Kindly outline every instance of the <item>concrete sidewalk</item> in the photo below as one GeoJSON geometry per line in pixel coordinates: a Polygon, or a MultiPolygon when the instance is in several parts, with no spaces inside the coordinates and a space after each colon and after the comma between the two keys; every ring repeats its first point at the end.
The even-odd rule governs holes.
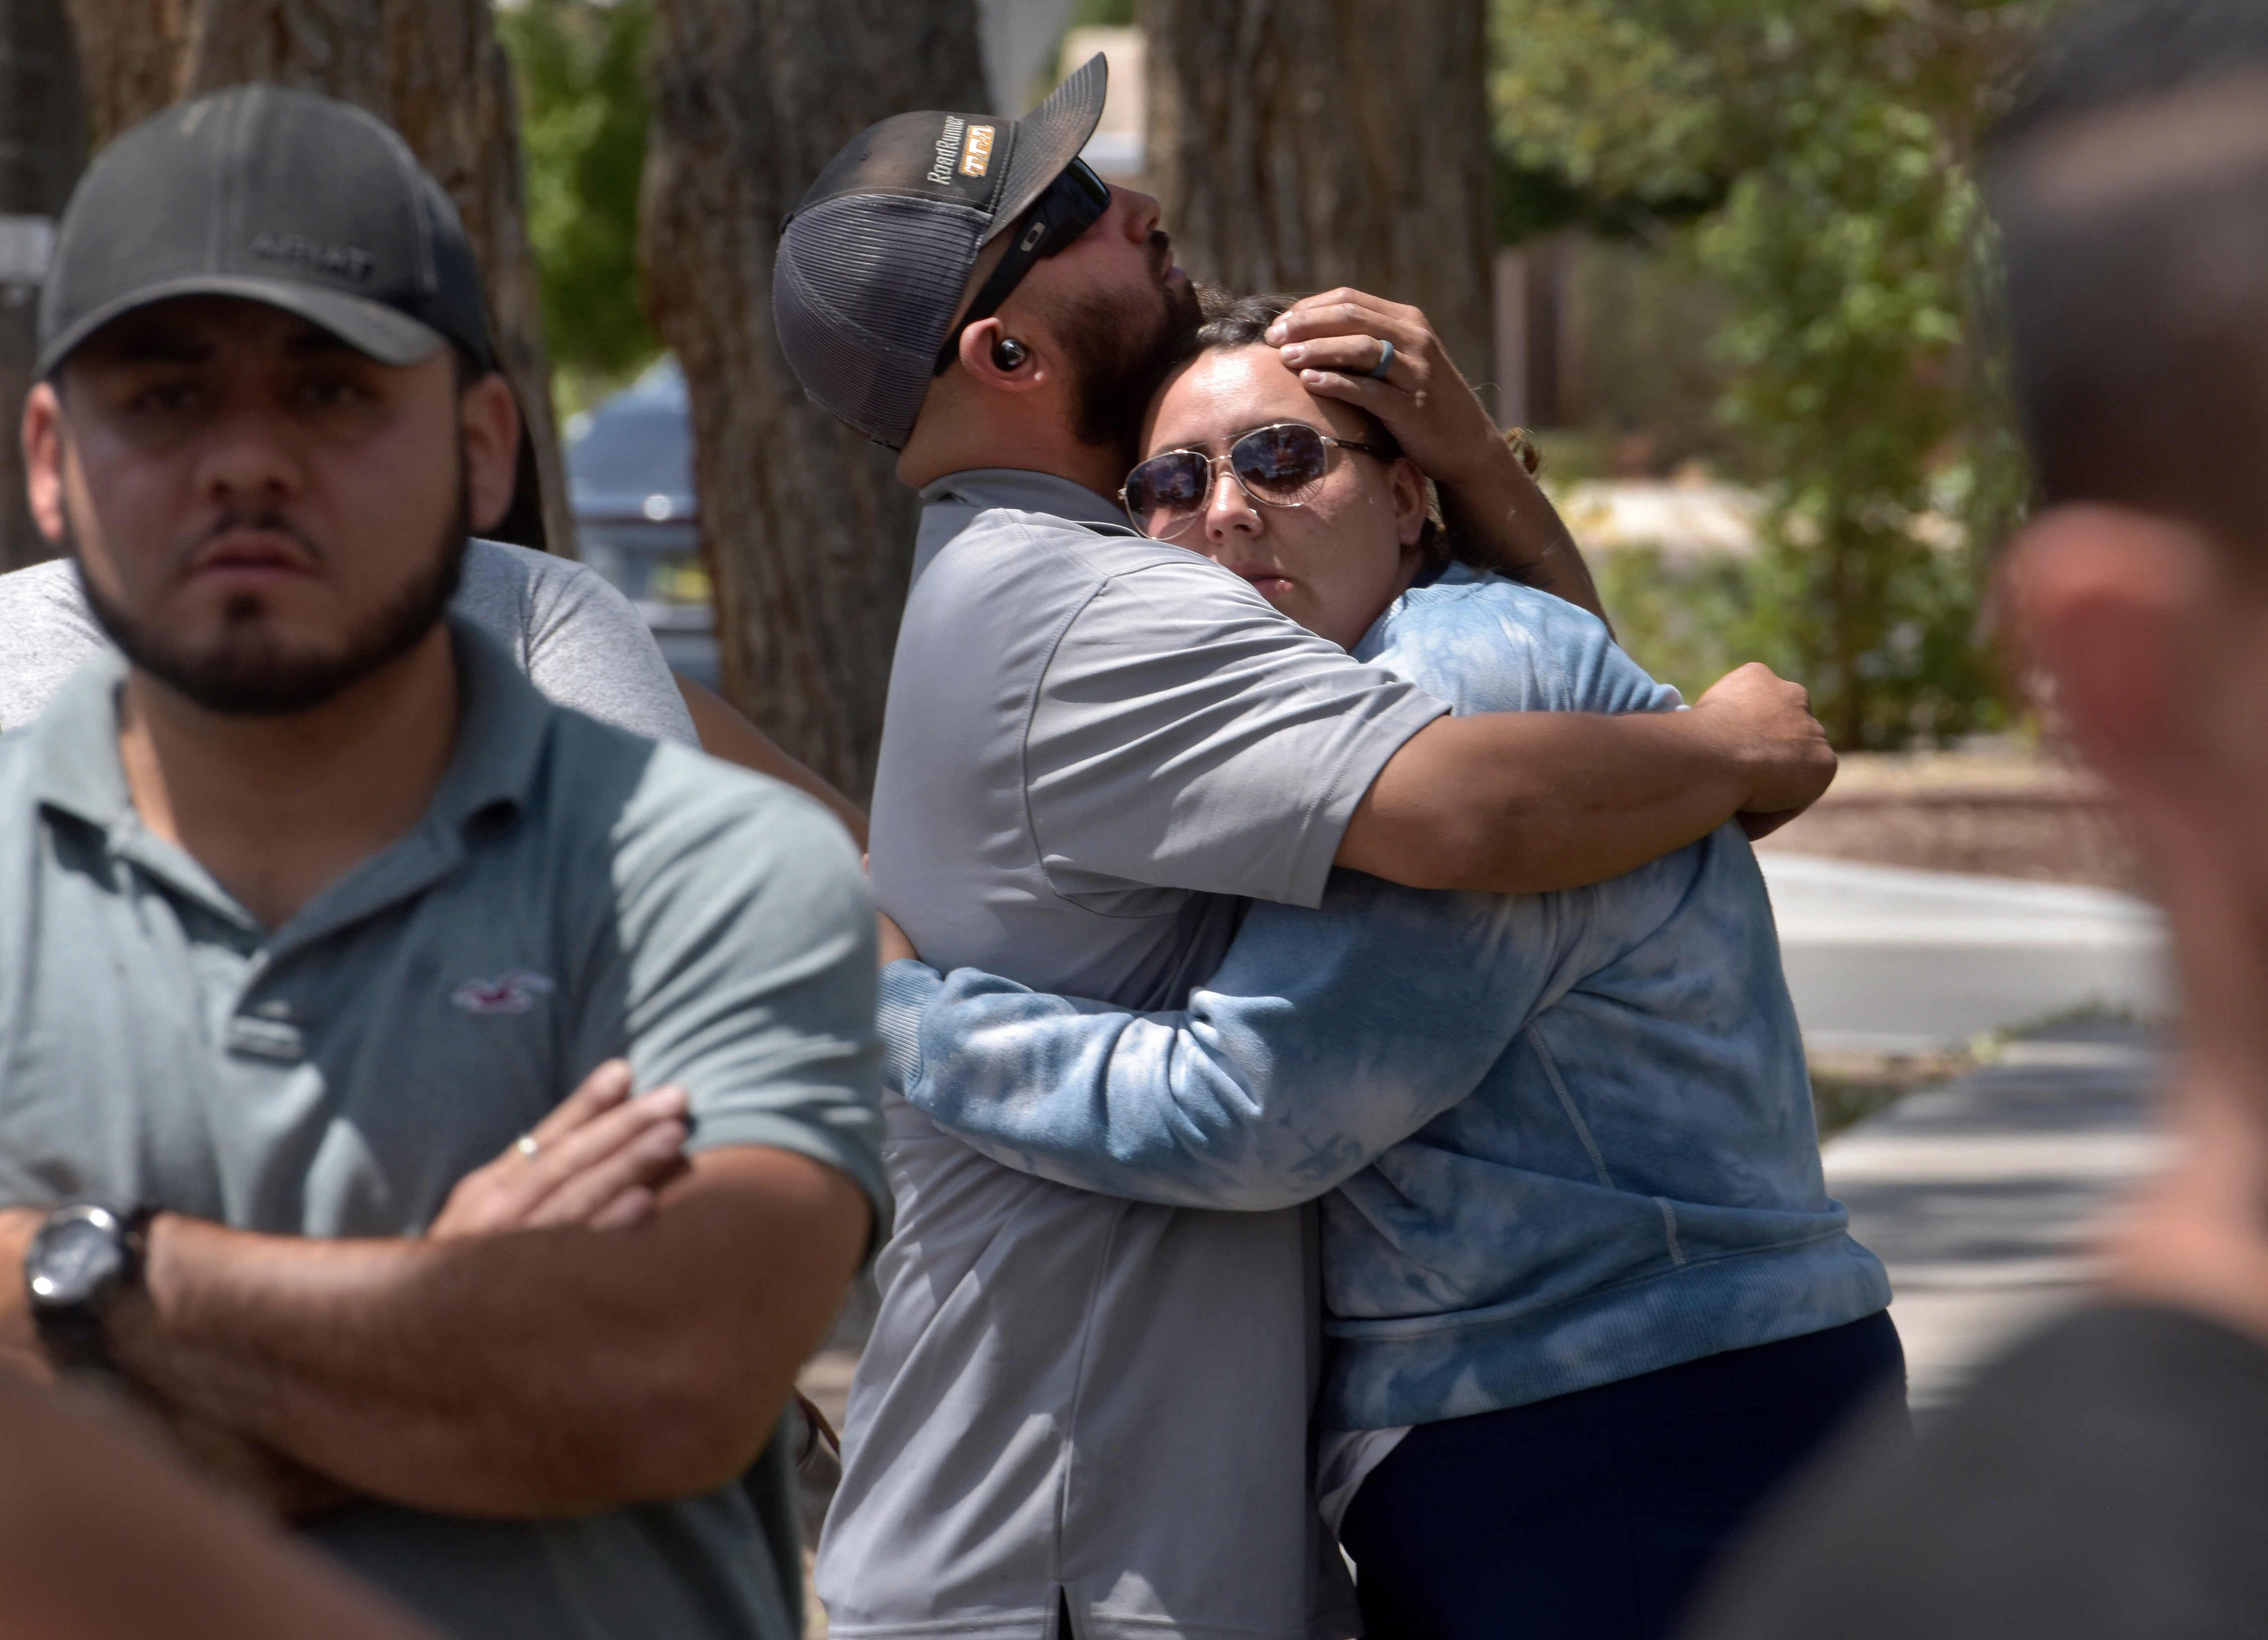
{"type": "Polygon", "coordinates": [[[1765,850],[1757,857],[1768,884],[1792,995],[1808,1048],[1909,1054],[1962,1045],[1977,1034],[2091,1004],[2152,1018],[2170,1005],[2161,916],[2132,897],[2097,889],[1867,864],[1765,850]]]}
{"type": "Polygon", "coordinates": [[[2147,1034],[2129,1025],[2088,1024],[2047,1030],[2011,1045],[1991,1064],[1942,1087],[1918,1093],[1832,1140],[1823,1152],[1829,1193],[1851,1208],[1852,1233],[1888,1265],[1895,1295],[1892,1311],[1907,1350],[1911,1401],[1918,1412],[1942,1402],[1976,1368],[2021,1334],[2080,1299],[2095,1269],[2095,1243],[2117,1205],[2168,1157],[2168,1144],[2154,1129],[2153,1094],[2159,1057],[2147,1034]]]}

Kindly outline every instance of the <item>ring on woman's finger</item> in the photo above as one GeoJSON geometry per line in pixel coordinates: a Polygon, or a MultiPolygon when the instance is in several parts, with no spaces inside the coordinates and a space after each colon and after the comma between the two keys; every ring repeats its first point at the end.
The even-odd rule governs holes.
{"type": "Polygon", "coordinates": [[[542,1144],[531,1133],[525,1133],[516,1140],[513,1147],[522,1158],[532,1160],[539,1155],[542,1144]]]}
{"type": "Polygon", "coordinates": [[[1380,342],[1382,350],[1381,357],[1376,365],[1366,373],[1370,379],[1384,379],[1395,357],[1395,347],[1392,341],[1381,338],[1380,342]]]}

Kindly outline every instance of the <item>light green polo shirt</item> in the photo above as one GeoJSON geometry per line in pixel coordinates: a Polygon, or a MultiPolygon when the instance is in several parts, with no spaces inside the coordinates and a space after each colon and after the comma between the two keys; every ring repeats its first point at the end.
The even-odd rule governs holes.
{"type": "MultiPolygon", "coordinates": [[[[280,929],[266,931],[190,857],[150,834],[132,806],[117,753],[118,656],[89,662],[31,726],[0,737],[0,1205],[46,1204],[84,1195],[170,1209],[250,1231],[318,1238],[417,1235],[461,1176],[498,1155],[607,1056],[627,1055],[643,1088],[674,1080],[691,1094],[694,1147],[772,1145],[820,1158],[856,1179],[881,1214],[873,916],[851,842],[820,806],[779,783],[615,729],[547,702],[484,635],[454,622],[463,700],[456,751],[427,813],[407,835],[323,891],[280,929]]],[[[795,1632],[793,1539],[759,1522],[788,1520],[776,1465],[758,1489],[741,1488],[568,1522],[476,1521],[366,1503],[320,1521],[310,1533],[350,1567],[465,1639],[780,1639],[795,1632]]]]}

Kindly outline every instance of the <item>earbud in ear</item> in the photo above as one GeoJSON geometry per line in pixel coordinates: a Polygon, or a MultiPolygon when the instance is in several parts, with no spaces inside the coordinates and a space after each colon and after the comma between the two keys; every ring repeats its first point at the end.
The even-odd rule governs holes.
{"type": "Polygon", "coordinates": [[[994,363],[1000,369],[1012,371],[1020,368],[1027,359],[1029,354],[1024,344],[1012,337],[1003,336],[992,345],[991,357],[994,363]]]}

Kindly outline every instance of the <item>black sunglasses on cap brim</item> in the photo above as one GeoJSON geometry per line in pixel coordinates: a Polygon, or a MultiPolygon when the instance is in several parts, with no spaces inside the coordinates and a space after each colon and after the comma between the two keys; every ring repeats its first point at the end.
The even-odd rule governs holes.
{"type": "Polygon", "coordinates": [[[1034,266],[1065,249],[1108,211],[1111,197],[1109,186],[1082,160],[1076,158],[1051,183],[1031,209],[1012,245],[977,292],[966,313],[954,324],[939,352],[933,374],[941,374],[957,357],[961,335],[969,325],[992,316],[1034,266]]]}

